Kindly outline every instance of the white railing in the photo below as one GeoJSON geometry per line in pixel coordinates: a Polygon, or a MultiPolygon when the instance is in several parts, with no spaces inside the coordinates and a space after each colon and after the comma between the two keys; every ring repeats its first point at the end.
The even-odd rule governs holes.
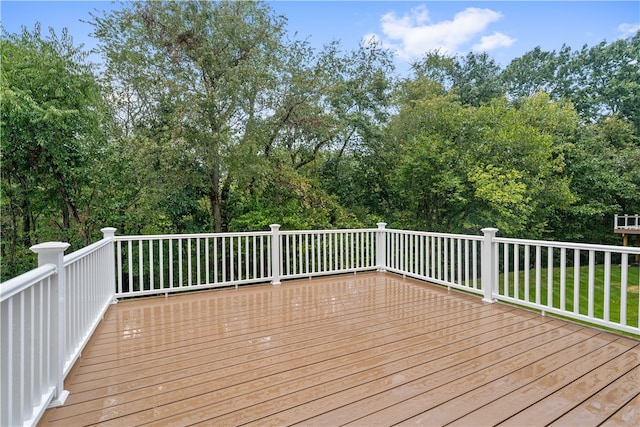
{"type": "Polygon", "coordinates": [[[272,232],[254,232],[252,233],[233,233],[143,236],[116,236],[116,297],[128,297],[158,294],[166,294],[190,290],[203,289],[268,281],[272,280],[272,232]]]}
{"type": "Polygon", "coordinates": [[[292,231],[280,232],[279,250],[281,262],[279,271],[281,279],[287,279],[372,270],[377,269],[376,258],[376,229],[363,229],[359,230],[292,231]]]}
{"type": "Polygon", "coordinates": [[[115,301],[114,290],[114,262],[113,241],[116,228],[103,228],[104,238],[97,242],[64,257],[65,283],[65,343],[64,376],[68,374],[75,362],[80,356],[83,349],[101,320],[109,305],[115,301]]]}
{"type": "Polygon", "coordinates": [[[640,257],[640,248],[498,238],[493,238],[494,287],[492,294],[498,300],[525,306],[539,310],[543,313],[552,313],[581,321],[640,335],[638,320],[640,316],[640,306],[638,302],[638,288],[640,284],[638,261],[640,257]]]}
{"type": "Polygon", "coordinates": [[[63,381],[88,341],[114,296],[113,229],[103,229],[104,238],[98,242],[66,256],[63,252],[69,247],[68,243],[52,242],[35,245],[30,249],[38,254],[38,268],[1,284],[0,291],[0,381],[0,426],[35,425],[47,407],[61,406],[68,395],[63,386],[63,381]]]}
{"type": "Polygon", "coordinates": [[[421,232],[397,230],[386,230],[386,257],[385,270],[426,281],[479,294],[483,293],[480,284],[482,245],[483,236],[477,236],[421,232]]]}
{"type": "Polygon", "coordinates": [[[636,214],[637,215],[614,215],[614,230],[640,230],[640,215],[636,214]]]}
{"type": "Polygon", "coordinates": [[[57,323],[59,316],[58,306],[54,302],[58,299],[57,270],[55,265],[48,264],[3,283],[0,301],[0,377],[1,381],[0,396],[0,426],[29,425],[35,424],[56,394],[60,394],[58,376],[56,372],[58,364],[54,356],[58,330],[57,323]]]}
{"type": "Polygon", "coordinates": [[[279,225],[273,224],[270,232],[234,233],[116,237],[116,297],[129,297],[156,294],[165,294],[186,291],[264,282],[280,283],[280,279],[287,279],[372,270],[376,269],[376,229],[305,231],[279,231],[279,225]]]}
{"type": "Polygon", "coordinates": [[[387,271],[480,295],[485,302],[503,301],[634,334],[640,336],[640,305],[638,300],[640,248],[496,238],[497,229],[487,228],[478,236],[385,229],[385,223],[379,223],[377,229],[308,231],[281,231],[276,223],[267,232],[142,236],[114,236],[115,229],[103,229],[104,240],[63,257],[67,244],[53,243],[38,245],[32,248],[39,256],[39,268],[0,285],[1,349],[0,425],[35,425],[47,407],[63,404],[67,394],[63,388],[63,381],[111,302],[117,298],[169,293],[254,283],[280,284],[280,280],[361,271],[387,271]]]}

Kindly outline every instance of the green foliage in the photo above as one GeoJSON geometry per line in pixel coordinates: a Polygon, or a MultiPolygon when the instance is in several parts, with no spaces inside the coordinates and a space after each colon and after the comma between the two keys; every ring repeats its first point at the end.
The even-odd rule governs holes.
{"type": "Polygon", "coordinates": [[[590,48],[584,47],[575,57],[575,68],[579,69],[578,84],[574,87],[572,92],[566,95],[574,101],[577,109],[585,119],[590,119],[612,115],[629,121],[635,125],[636,133],[640,132],[640,63],[640,32],[627,40],[618,40],[612,43],[603,42],[590,48]]]}
{"type": "Polygon", "coordinates": [[[291,167],[281,165],[265,171],[265,175],[252,183],[250,190],[246,194],[235,190],[229,206],[230,218],[229,229],[235,231],[267,230],[270,224],[279,223],[284,230],[304,229],[358,228],[364,225],[337,202],[337,197],[327,194],[316,180],[304,177],[291,167]]]}
{"type": "MultiPolygon", "coordinates": [[[[180,160],[180,180],[191,189],[187,191],[194,196],[203,188],[209,204],[210,226],[220,232],[224,224],[224,206],[236,169],[232,168],[239,153],[247,152],[245,145],[258,147],[256,138],[263,112],[272,107],[270,95],[275,86],[283,52],[283,20],[272,15],[268,7],[255,2],[133,2],[121,9],[94,18],[95,35],[100,39],[100,49],[107,59],[107,78],[119,98],[124,100],[121,111],[122,123],[134,136],[141,133],[161,141],[161,151],[173,153],[179,148],[191,158],[180,160]]],[[[169,216],[182,217],[187,206],[180,207],[180,198],[173,197],[166,200],[171,206],[168,211],[169,216]]],[[[142,188],[149,194],[147,184],[142,188]]],[[[137,137],[131,141],[143,142],[137,137]]],[[[245,158],[241,163],[253,161],[245,158]]]]}
{"type": "MultiPolygon", "coordinates": [[[[321,152],[335,149],[339,158],[366,135],[372,133],[384,117],[387,75],[391,63],[389,53],[374,46],[362,46],[356,51],[343,54],[336,42],[315,53],[306,42],[288,41],[283,30],[285,19],[274,15],[266,4],[251,2],[135,2],[124,8],[93,19],[97,37],[101,40],[101,50],[107,58],[107,77],[122,103],[120,110],[123,124],[129,133],[150,135],[165,146],[179,147],[194,159],[181,163],[181,182],[189,182],[195,197],[202,191],[208,203],[209,226],[219,232],[239,224],[229,207],[242,200],[264,197],[258,193],[243,194],[246,188],[255,188],[256,177],[268,170],[292,168],[295,172],[290,182],[304,181],[303,168],[316,161],[321,152]]],[[[270,202],[260,201],[259,206],[268,206],[270,202]]]]}
{"type": "MultiPolygon", "coordinates": [[[[517,209],[512,205],[514,216],[508,226],[505,218],[500,215],[491,215],[507,226],[509,235],[525,236],[539,238],[549,233],[548,220],[552,212],[566,210],[575,200],[575,196],[570,192],[569,180],[564,173],[565,165],[563,151],[578,126],[577,117],[570,106],[552,102],[546,95],[540,94],[528,99],[519,107],[512,107],[502,100],[496,100],[491,105],[478,108],[476,125],[479,131],[480,144],[474,144],[474,149],[481,148],[475,153],[476,161],[485,166],[498,166],[515,178],[516,182],[521,183],[526,189],[517,209]]],[[[475,228],[481,227],[485,221],[473,220],[475,228]]]]}
{"type": "Polygon", "coordinates": [[[571,240],[593,241],[614,244],[619,243],[619,238],[611,233],[614,215],[623,212],[635,212],[640,210],[640,149],[637,144],[632,125],[628,122],[611,117],[582,128],[579,137],[566,151],[567,174],[571,179],[572,192],[577,196],[578,202],[561,214],[554,228],[560,237],[571,240]]]}
{"type": "Polygon", "coordinates": [[[571,49],[564,44],[559,52],[547,52],[538,47],[513,60],[499,75],[506,90],[507,95],[516,99],[530,97],[539,92],[545,92],[557,100],[562,99],[567,87],[571,85],[574,76],[571,64],[571,49]]]}
{"type": "Polygon", "coordinates": [[[101,90],[90,67],[82,64],[86,54],[76,47],[65,30],[59,38],[51,29],[46,39],[41,36],[40,29],[37,25],[31,33],[23,28],[22,34],[4,34],[0,40],[2,67],[0,77],[2,200],[3,233],[2,246],[3,277],[13,274],[22,261],[26,248],[39,241],[52,240],[67,240],[77,248],[86,244],[100,231],[92,217],[102,168],[100,164],[109,131],[109,109],[102,97],[101,90]]]}
{"type": "Polygon", "coordinates": [[[479,222],[489,223],[496,217],[495,224],[505,234],[521,233],[525,227],[532,210],[531,197],[527,193],[527,186],[522,180],[522,172],[514,169],[505,171],[500,167],[496,167],[491,164],[483,168],[477,167],[469,173],[468,178],[475,189],[474,196],[479,202],[486,205],[487,209],[483,213],[483,217],[479,222]]]}
{"type": "Polygon", "coordinates": [[[488,103],[494,98],[503,96],[504,92],[500,75],[501,70],[498,64],[485,52],[477,54],[472,52],[463,57],[447,56],[442,55],[438,52],[427,53],[422,60],[413,64],[413,69],[418,79],[427,78],[438,83],[448,90],[457,95],[461,103],[465,105],[478,106],[488,103]]]}
{"type": "Polygon", "coordinates": [[[42,240],[68,240],[77,248],[99,237],[99,228],[113,225],[122,234],[265,230],[274,222],[286,229],[369,227],[382,220],[391,227],[434,231],[476,233],[482,227],[497,226],[504,236],[619,243],[611,228],[614,213],[640,213],[640,84],[638,68],[640,35],[575,51],[566,46],[548,53],[537,47],[502,69],[485,53],[455,57],[432,52],[413,65],[413,75],[400,80],[394,74],[392,52],[371,43],[346,52],[337,41],[315,50],[306,41],[292,40],[285,30],[286,18],[275,15],[267,2],[150,1],[125,3],[122,8],[92,17],[105,67],[97,78],[82,52],[66,34],[41,36],[39,29],[1,36],[2,69],[0,74],[2,191],[0,198],[2,237],[2,278],[6,278],[30,268],[35,262],[27,247],[42,240]]]}
{"type": "Polygon", "coordinates": [[[640,31],[631,38],[610,43],[603,42],[593,47],[584,46],[581,50],[573,51],[564,44],[559,52],[545,52],[538,47],[511,62],[501,74],[500,78],[507,89],[507,94],[515,99],[529,97],[538,92],[545,92],[555,100],[567,100],[573,103],[578,113],[585,122],[593,122],[609,116],[615,116],[631,122],[635,128],[636,136],[640,131],[640,64],[640,31]]]}
{"type": "Polygon", "coordinates": [[[390,158],[388,164],[391,169],[388,183],[382,184],[391,187],[392,211],[388,213],[394,218],[398,215],[401,221],[410,221],[410,226],[428,230],[450,231],[454,229],[468,198],[464,175],[466,159],[459,146],[464,137],[464,130],[468,109],[459,105],[451,95],[421,97],[417,94],[439,93],[440,89],[427,80],[423,80],[420,85],[410,84],[407,88],[407,98],[412,100],[391,121],[384,136],[386,145],[381,147],[390,158]]]}
{"type": "Polygon", "coordinates": [[[544,95],[534,96],[518,107],[510,105],[504,100],[496,99],[483,107],[463,106],[455,95],[442,94],[441,86],[424,79],[420,85],[415,80],[405,85],[403,99],[407,100],[398,114],[391,119],[379,149],[393,158],[385,164],[391,169],[382,186],[390,186],[389,214],[410,228],[456,232],[474,232],[488,225],[497,226],[508,235],[539,237],[545,234],[550,213],[568,208],[575,199],[569,188],[569,180],[564,174],[563,148],[577,128],[577,117],[569,105],[553,103],[544,95]]]}

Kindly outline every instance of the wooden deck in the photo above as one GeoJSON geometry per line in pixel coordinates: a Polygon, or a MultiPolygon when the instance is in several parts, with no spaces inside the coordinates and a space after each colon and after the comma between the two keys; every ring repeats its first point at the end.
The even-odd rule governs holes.
{"type": "Polygon", "coordinates": [[[569,323],[505,305],[483,303],[479,297],[466,295],[391,274],[368,273],[285,282],[279,286],[264,285],[121,302],[111,307],[64,385],[71,393],[64,407],[47,410],[40,425],[212,425],[362,425],[550,425],[640,425],[640,341],[569,323]]]}

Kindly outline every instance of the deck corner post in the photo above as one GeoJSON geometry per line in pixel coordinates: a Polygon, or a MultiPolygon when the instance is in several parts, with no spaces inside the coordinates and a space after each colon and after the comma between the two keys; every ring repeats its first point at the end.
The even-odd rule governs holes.
{"type": "Polygon", "coordinates": [[[116,228],[110,227],[104,227],[106,228],[102,228],[101,231],[103,234],[103,238],[106,239],[112,239],[115,237],[115,233],[117,230],[116,228]]]}
{"type": "Polygon", "coordinates": [[[495,254],[494,247],[494,239],[499,230],[496,228],[484,228],[480,230],[484,233],[482,256],[482,261],[481,282],[483,293],[483,297],[482,301],[490,303],[495,302],[494,291],[496,277],[494,277],[495,254]]]}
{"type": "Polygon", "coordinates": [[[376,236],[376,263],[378,272],[386,272],[386,227],[387,223],[381,222],[377,223],[378,228],[376,236]]]}
{"type": "Polygon", "coordinates": [[[280,224],[272,224],[270,225],[272,236],[272,242],[271,246],[272,252],[271,257],[272,281],[272,285],[277,285],[281,284],[280,277],[281,256],[280,241],[280,224]]]}
{"type": "Polygon", "coordinates": [[[48,407],[62,406],[70,393],[64,389],[64,372],[66,353],[65,345],[66,335],[66,303],[65,299],[66,289],[64,262],[64,252],[69,248],[70,244],[65,242],[48,242],[35,245],[30,248],[38,257],[38,266],[54,264],[57,270],[56,274],[52,276],[51,297],[52,302],[50,322],[51,338],[51,353],[45,359],[53,376],[52,381],[55,386],[54,396],[48,407]]]}
{"type": "Polygon", "coordinates": [[[101,231],[103,234],[103,239],[107,240],[111,240],[112,243],[109,246],[109,260],[106,266],[106,270],[110,278],[112,296],[111,294],[111,304],[117,304],[117,299],[115,296],[117,286],[116,269],[116,261],[115,256],[114,243],[113,243],[117,229],[112,227],[106,227],[101,229],[101,231]]]}

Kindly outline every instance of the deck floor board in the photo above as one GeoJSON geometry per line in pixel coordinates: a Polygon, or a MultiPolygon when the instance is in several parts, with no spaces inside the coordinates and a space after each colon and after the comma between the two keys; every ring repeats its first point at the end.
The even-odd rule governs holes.
{"type": "Polygon", "coordinates": [[[568,425],[640,425],[639,395],[640,341],[501,304],[485,304],[479,298],[392,274],[365,273],[286,282],[278,286],[264,285],[125,301],[112,306],[64,383],[70,395],[64,406],[47,410],[40,426],[230,425],[448,425],[568,425]]]}

